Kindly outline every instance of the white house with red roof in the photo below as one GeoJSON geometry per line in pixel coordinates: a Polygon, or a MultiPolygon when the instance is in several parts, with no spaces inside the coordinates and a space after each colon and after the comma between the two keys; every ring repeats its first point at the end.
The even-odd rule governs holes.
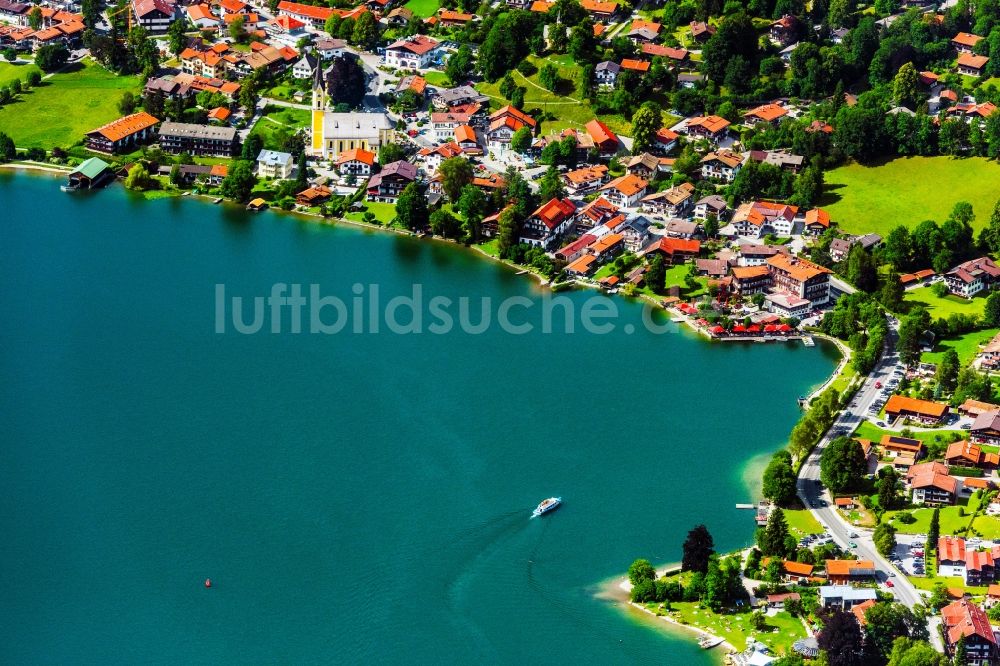
{"type": "Polygon", "coordinates": [[[1000,282],[1000,269],[993,260],[988,257],[982,257],[961,263],[945,274],[945,280],[950,292],[956,295],[966,298],[971,298],[976,294],[985,289],[994,289],[1000,282]]]}
{"type": "Polygon", "coordinates": [[[424,35],[414,35],[395,42],[386,47],[384,56],[386,64],[392,67],[411,69],[421,69],[429,67],[435,60],[439,52],[439,44],[436,40],[424,35]]]}
{"type": "Polygon", "coordinates": [[[521,235],[520,242],[548,248],[573,226],[576,209],[576,205],[568,199],[553,198],[534,211],[525,222],[521,235]]]}
{"type": "Polygon", "coordinates": [[[132,10],[137,23],[151,33],[156,34],[164,34],[177,14],[176,4],[171,0],[132,0],[132,10]]]}
{"type": "Polygon", "coordinates": [[[488,128],[485,134],[489,145],[509,145],[514,133],[523,127],[528,127],[533,133],[537,125],[537,120],[512,106],[508,105],[490,115],[488,128]]]}

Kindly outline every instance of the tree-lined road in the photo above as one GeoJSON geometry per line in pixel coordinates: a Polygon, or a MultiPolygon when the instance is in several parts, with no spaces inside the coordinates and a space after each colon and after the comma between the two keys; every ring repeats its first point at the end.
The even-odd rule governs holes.
{"type": "Polygon", "coordinates": [[[881,389],[875,386],[876,382],[886,383],[891,379],[895,370],[903,367],[895,350],[898,323],[891,321],[883,355],[855,395],[850,408],[842,411],[803,464],[797,483],[798,495],[819,521],[829,532],[840,547],[854,552],[859,558],[873,561],[877,570],[879,583],[891,578],[894,587],[886,589],[894,594],[897,600],[911,608],[922,603],[923,599],[913,585],[903,575],[895,576],[896,570],[875,548],[870,531],[858,529],[848,524],[836,509],[832,497],[822,486],[820,480],[820,460],[825,447],[836,437],[835,433],[849,433],[854,431],[863,421],[868,410],[880,395],[881,389]],[[858,548],[850,549],[850,542],[856,543],[858,548]]]}

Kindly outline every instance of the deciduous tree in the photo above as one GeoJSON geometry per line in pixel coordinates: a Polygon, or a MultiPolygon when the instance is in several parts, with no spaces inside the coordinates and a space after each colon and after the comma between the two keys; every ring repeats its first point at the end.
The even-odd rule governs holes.
{"type": "Polygon", "coordinates": [[[859,442],[848,437],[837,437],[824,448],[820,462],[822,483],[833,493],[840,493],[857,487],[867,471],[867,463],[859,442]]]}
{"type": "Polygon", "coordinates": [[[428,225],[428,206],[426,197],[417,184],[410,182],[397,199],[396,208],[396,218],[401,225],[410,230],[420,230],[428,225]]]}
{"type": "Polygon", "coordinates": [[[442,181],[442,188],[450,200],[454,202],[458,200],[464,187],[472,182],[474,173],[472,165],[467,159],[460,157],[453,157],[443,161],[439,167],[439,171],[442,181]]]}

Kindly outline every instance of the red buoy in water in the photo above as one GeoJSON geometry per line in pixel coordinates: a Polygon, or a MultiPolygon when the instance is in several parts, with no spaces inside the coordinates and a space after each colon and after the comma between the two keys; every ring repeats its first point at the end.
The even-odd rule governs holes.
{"type": "Polygon", "coordinates": [[[211,579],[209,578],[207,578],[204,583],[204,585],[206,588],[210,588],[212,585],[211,579]]]}

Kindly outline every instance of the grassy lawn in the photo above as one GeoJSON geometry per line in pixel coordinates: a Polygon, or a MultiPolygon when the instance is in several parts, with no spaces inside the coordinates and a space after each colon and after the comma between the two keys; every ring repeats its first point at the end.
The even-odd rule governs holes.
{"type": "Polygon", "coordinates": [[[1000,165],[982,158],[957,159],[949,157],[910,157],[896,159],[877,166],[846,165],[825,173],[825,192],[821,204],[845,232],[856,233],[876,232],[885,237],[892,228],[900,224],[912,227],[927,219],[944,222],[956,202],[967,201],[972,204],[977,217],[973,225],[977,231],[986,225],[997,199],[997,184],[1000,180],[1000,165]]]}
{"type": "Polygon", "coordinates": [[[858,374],[851,363],[847,363],[834,381],[832,382],[831,387],[837,391],[839,395],[842,395],[855,380],[857,378],[858,374]]]}
{"type": "Polygon", "coordinates": [[[422,75],[430,86],[444,87],[448,85],[449,83],[448,77],[442,72],[433,70],[423,73],[422,75]]]}
{"type": "MultiPolygon", "coordinates": [[[[526,88],[524,110],[539,109],[543,112],[551,114],[556,119],[541,122],[541,132],[545,134],[561,131],[567,128],[581,128],[596,116],[592,107],[577,97],[576,85],[580,74],[580,67],[567,56],[549,56],[542,58],[532,55],[527,58],[538,70],[547,63],[554,64],[563,80],[555,93],[544,88],[538,80],[538,72],[527,77],[515,70],[511,73],[517,85],[526,88]]],[[[628,136],[631,131],[631,121],[620,115],[601,115],[601,119],[612,131],[628,136]]],[[[499,93],[499,81],[495,83],[479,82],[475,87],[484,94],[493,98],[493,104],[498,107],[507,103],[506,99],[499,93]]]]}
{"type": "Polygon", "coordinates": [[[480,244],[477,247],[490,256],[499,258],[498,242],[499,243],[498,239],[494,239],[480,244]]]}
{"type": "MultiPolygon", "coordinates": [[[[919,440],[925,443],[931,442],[939,438],[941,441],[948,442],[955,441],[956,435],[960,440],[964,435],[963,431],[942,429],[934,430],[926,430],[912,429],[911,437],[919,440]]],[[[868,439],[876,443],[880,441],[883,435],[892,432],[880,428],[866,420],[857,429],[853,434],[855,438],[868,439]]]]}
{"type": "Polygon", "coordinates": [[[905,298],[908,302],[919,302],[925,305],[933,319],[946,318],[953,314],[968,314],[981,315],[984,310],[986,298],[978,295],[970,300],[949,294],[944,297],[940,297],[934,294],[931,287],[927,286],[907,292],[905,298]]]}
{"type": "Polygon", "coordinates": [[[417,16],[424,18],[430,17],[436,13],[440,6],[440,0],[410,0],[403,6],[412,11],[417,16]]]}
{"type": "Polygon", "coordinates": [[[807,534],[818,534],[823,533],[824,529],[809,510],[802,509],[800,510],[784,510],[784,515],[791,531],[797,536],[801,536],[807,534]]]}
{"type": "Polygon", "coordinates": [[[0,125],[19,147],[66,147],[82,141],[84,133],[120,117],[117,106],[121,93],[127,90],[138,92],[140,85],[139,76],[117,76],[89,60],[75,66],[73,70],[57,74],[37,88],[19,96],[18,101],[0,108],[0,125]]]}
{"type": "Polygon", "coordinates": [[[14,64],[6,62],[0,62],[0,87],[7,87],[13,80],[19,80],[23,85],[27,78],[29,72],[34,71],[41,73],[41,70],[33,64],[24,63],[14,64]]]}
{"type": "Polygon", "coordinates": [[[265,110],[265,115],[260,118],[251,130],[251,134],[261,135],[266,148],[276,150],[281,148],[280,134],[284,132],[292,133],[300,129],[309,128],[310,114],[309,110],[286,107],[268,106],[265,110]]]}
{"type": "Polygon", "coordinates": [[[946,350],[955,349],[962,367],[968,365],[975,357],[980,347],[991,340],[1000,330],[996,328],[992,328],[968,333],[956,338],[948,338],[938,341],[932,352],[926,352],[921,355],[921,362],[936,363],[941,361],[946,350]]]}
{"type": "Polygon", "coordinates": [[[392,221],[395,216],[395,205],[390,203],[376,202],[362,202],[366,209],[365,211],[357,212],[350,212],[346,214],[346,219],[357,221],[363,221],[364,214],[367,212],[373,213],[380,224],[387,225],[392,221]]]}
{"type": "MultiPolygon", "coordinates": [[[[751,635],[757,640],[767,645],[776,654],[789,653],[792,643],[806,635],[805,628],[798,619],[783,611],[765,619],[770,631],[763,633],[757,633],[751,628],[750,611],[728,614],[717,614],[700,607],[698,602],[673,602],[670,615],[679,622],[700,628],[725,639],[737,649],[743,649],[751,635]]],[[[656,604],[649,604],[650,608],[655,611],[656,604]]]]}
{"type": "MultiPolygon", "coordinates": [[[[971,518],[971,511],[969,507],[961,505],[940,508],[940,533],[945,535],[954,534],[956,530],[967,527],[971,518]],[[960,517],[959,509],[965,511],[966,515],[960,517]]],[[[917,521],[909,524],[893,521],[893,525],[900,533],[915,534],[927,534],[933,509],[929,508],[922,508],[909,511],[917,521]]],[[[900,511],[890,511],[885,514],[888,520],[894,518],[900,511]]]]}
{"type": "Polygon", "coordinates": [[[919,590],[932,591],[937,584],[942,583],[947,587],[952,588],[956,588],[969,591],[972,595],[981,595],[986,593],[987,587],[965,587],[962,577],[936,577],[932,578],[915,576],[906,578],[919,590]]]}

